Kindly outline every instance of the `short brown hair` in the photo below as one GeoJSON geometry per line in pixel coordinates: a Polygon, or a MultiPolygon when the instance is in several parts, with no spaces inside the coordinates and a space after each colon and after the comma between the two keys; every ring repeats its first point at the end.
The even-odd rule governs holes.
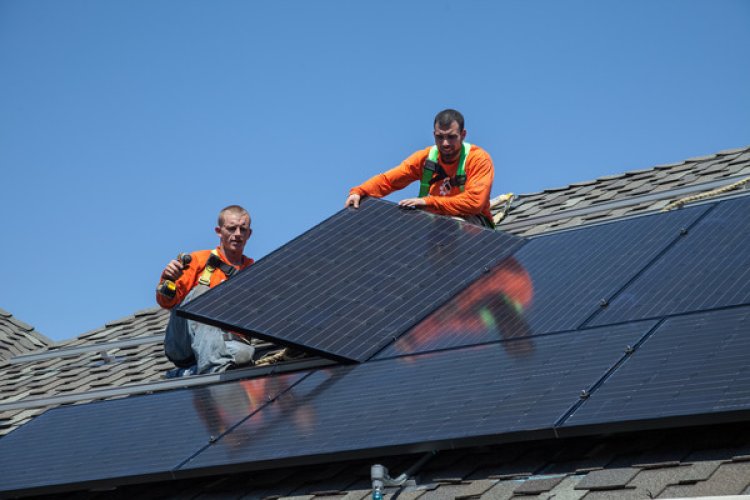
{"type": "Polygon", "coordinates": [[[440,125],[441,127],[448,128],[455,120],[459,127],[459,131],[464,131],[464,118],[462,114],[458,111],[453,109],[445,109],[437,114],[434,120],[433,126],[440,125]]]}
{"type": "Polygon", "coordinates": [[[224,208],[219,212],[218,219],[218,226],[222,228],[224,221],[224,214],[228,212],[238,216],[247,216],[250,222],[251,219],[249,212],[241,206],[237,205],[231,205],[224,208]]]}

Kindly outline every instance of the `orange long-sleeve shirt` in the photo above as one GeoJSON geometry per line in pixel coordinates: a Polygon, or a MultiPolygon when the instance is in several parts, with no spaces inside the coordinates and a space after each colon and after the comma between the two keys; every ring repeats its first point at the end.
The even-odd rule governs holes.
{"type": "MultiPolygon", "coordinates": [[[[190,253],[192,259],[188,267],[176,282],[176,296],[170,299],[156,292],[156,299],[158,304],[163,308],[170,309],[181,303],[187,294],[197,285],[202,273],[206,266],[211,250],[203,250],[190,253]]],[[[217,268],[211,275],[209,288],[212,288],[228,278],[221,269],[217,268]]],[[[243,256],[243,263],[239,266],[232,266],[241,271],[254,263],[253,259],[243,256]]],[[[231,265],[227,260],[219,247],[217,247],[218,254],[223,262],[231,265]]],[[[159,280],[163,279],[163,275],[159,280]]]]}
{"type": "MultiPolygon", "coordinates": [[[[489,203],[492,184],[494,177],[494,169],[491,157],[484,149],[472,144],[465,163],[466,180],[463,193],[458,186],[451,186],[449,193],[441,193],[441,180],[431,185],[428,196],[424,198],[427,210],[439,214],[454,216],[468,216],[481,214],[491,219],[489,203]]],[[[350,194],[357,194],[361,196],[383,197],[410,184],[421,179],[425,160],[429,157],[429,147],[412,154],[397,167],[372,177],[362,184],[350,190],[350,194]]],[[[439,157],[439,163],[449,177],[454,177],[458,168],[458,160],[452,163],[445,163],[439,157]]]]}

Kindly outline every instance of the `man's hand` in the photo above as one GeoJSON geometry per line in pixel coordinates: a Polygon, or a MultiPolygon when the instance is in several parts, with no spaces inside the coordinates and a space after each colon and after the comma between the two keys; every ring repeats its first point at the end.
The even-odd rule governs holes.
{"type": "Polygon", "coordinates": [[[179,260],[175,259],[170,261],[163,271],[162,274],[162,278],[170,280],[175,281],[182,276],[184,268],[183,263],[179,260]]]}
{"type": "Polygon", "coordinates": [[[408,198],[403,200],[399,201],[399,206],[406,208],[410,208],[414,209],[419,207],[423,207],[427,205],[425,200],[422,198],[408,198]]]}
{"type": "Polygon", "coordinates": [[[361,196],[357,194],[350,194],[346,200],[345,204],[345,208],[352,206],[355,208],[359,208],[359,204],[361,199],[361,196]]]}

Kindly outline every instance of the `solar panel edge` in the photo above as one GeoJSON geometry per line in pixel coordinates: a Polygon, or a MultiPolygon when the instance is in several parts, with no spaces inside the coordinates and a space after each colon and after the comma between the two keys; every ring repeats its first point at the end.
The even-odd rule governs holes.
{"type": "Polygon", "coordinates": [[[256,338],[270,342],[282,347],[288,347],[301,350],[334,361],[346,364],[359,363],[359,360],[342,356],[300,344],[256,331],[228,325],[222,322],[200,314],[192,314],[189,319],[193,320],[242,334],[252,338],[256,338]]]}
{"type": "Polygon", "coordinates": [[[266,459],[253,462],[241,462],[229,464],[205,466],[192,469],[181,469],[173,472],[174,478],[183,479],[212,475],[218,472],[225,473],[235,473],[285,467],[292,467],[342,461],[365,459],[406,454],[421,453],[495,444],[510,444],[518,442],[542,440],[557,438],[555,432],[551,427],[498,434],[490,433],[469,438],[455,439],[439,439],[363,449],[353,449],[307,455],[266,459]]]}
{"type": "Polygon", "coordinates": [[[555,428],[556,437],[565,438],[597,434],[626,433],[653,430],[683,428],[706,425],[713,425],[746,422],[750,419],[750,409],[748,410],[736,410],[719,413],[695,413],[654,417],[581,424],[563,425],[555,428]]]}

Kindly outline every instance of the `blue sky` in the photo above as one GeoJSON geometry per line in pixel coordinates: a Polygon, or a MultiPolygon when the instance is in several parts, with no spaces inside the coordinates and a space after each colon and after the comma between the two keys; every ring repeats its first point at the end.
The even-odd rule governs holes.
{"type": "MultiPolygon", "coordinates": [[[[339,210],[350,187],[400,162],[408,154],[431,143],[431,120],[437,111],[452,106],[466,115],[467,140],[491,152],[496,170],[493,196],[506,192],[527,193],[750,144],[750,4],[747,0],[511,1],[333,1],[0,0],[0,261],[4,263],[0,306],[55,340],[69,339],[155,304],[153,291],[162,267],[178,252],[215,247],[215,216],[222,207],[236,202],[251,210],[254,232],[245,253],[258,259],[339,210]]],[[[403,197],[416,195],[415,185],[403,197]]]]}

